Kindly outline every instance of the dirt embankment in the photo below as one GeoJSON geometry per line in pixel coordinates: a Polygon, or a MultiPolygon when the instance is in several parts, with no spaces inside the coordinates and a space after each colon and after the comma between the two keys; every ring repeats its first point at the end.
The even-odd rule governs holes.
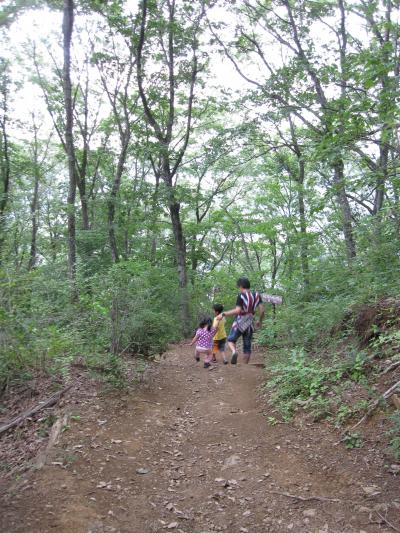
{"type": "Polygon", "coordinates": [[[267,419],[273,414],[259,389],[265,377],[260,366],[218,366],[215,370],[207,371],[194,361],[190,348],[177,346],[153,369],[147,385],[143,385],[134,393],[122,397],[98,396],[95,391],[87,395],[84,406],[75,405],[68,426],[51,452],[44,467],[12,483],[3,495],[0,531],[10,532],[119,532],[140,533],[170,531],[184,532],[275,533],[291,531],[298,533],[368,533],[400,530],[400,505],[399,478],[392,473],[374,440],[367,440],[362,449],[347,450],[334,444],[339,436],[326,425],[299,418],[294,423],[269,425],[267,419]]]}

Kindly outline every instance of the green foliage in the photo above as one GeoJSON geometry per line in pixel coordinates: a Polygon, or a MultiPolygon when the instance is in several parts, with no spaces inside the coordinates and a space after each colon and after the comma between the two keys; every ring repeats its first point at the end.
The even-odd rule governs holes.
{"type": "Polygon", "coordinates": [[[326,389],[325,383],[327,375],[326,369],[321,365],[320,361],[309,358],[303,349],[291,350],[286,360],[274,364],[270,370],[273,377],[267,383],[267,387],[273,390],[272,399],[275,404],[287,415],[293,412],[296,405],[296,400],[304,401],[310,398],[314,398],[326,389]]]}
{"type": "Polygon", "coordinates": [[[348,405],[344,404],[339,407],[336,414],[335,421],[337,427],[343,426],[348,420],[350,418],[354,415],[351,409],[348,405]]]}
{"type": "Polygon", "coordinates": [[[89,366],[94,368],[101,367],[107,379],[115,385],[123,386],[124,360],[117,354],[149,356],[162,353],[170,342],[179,339],[180,333],[178,315],[179,298],[175,269],[160,269],[145,262],[120,262],[104,273],[83,279],[86,290],[77,304],[71,304],[69,298],[69,284],[59,278],[59,271],[43,268],[9,282],[4,281],[0,288],[0,298],[3,305],[0,315],[1,332],[0,339],[0,383],[4,384],[16,378],[29,377],[29,370],[68,375],[71,363],[78,357],[83,357],[89,366]],[[109,355],[112,338],[116,343],[116,353],[109,355]]]}
{"type": "Polygon", "coordinates": [[[343,437],[343,441],[344,443],[346,448],[351,449],[357,448],[361,448],[363,444],[362,437],[357,433],[348,433],[343,437]]]}
{"type": "MultiPolygon", "coordinates": [[[[335,384],[342,383],[344,378],[358,383],[365,374],[365,360],[361,354],[355,355],[351,353],[331,361],[329,365],[325,360],[306,353],[304,349],[292,349],[291,352],[283,351],[276,362],[272,363],[267,372],[272,374],[265,387],[272,390],[272,400],[286,417],[292,415],[296,408],[301,406],[310,411],[315,420],[332,416],[335,408],[335,400],[325,395],[335,384]]],[[[341,405],[336,411],[336,425],[343,425],[355,412],[346,405],[341,405]]]]}

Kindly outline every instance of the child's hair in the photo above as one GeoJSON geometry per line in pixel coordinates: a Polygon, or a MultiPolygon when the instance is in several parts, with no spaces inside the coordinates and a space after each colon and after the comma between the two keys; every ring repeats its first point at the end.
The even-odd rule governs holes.
{"type": "Polygon", "coordinates": [[[224,308],[222,304],[214,304],[213,307],[214,311],[218,312],[219,314],[222,313],[222,312],[224,308]]]}
{"type": "Polygon", "coordinates": [[[213,323],[211,318],[209,317],[205,317],[200,321],[199,326],[199,328],[204,328],[206,325],[209,332],[210,331],[213,323]]]}

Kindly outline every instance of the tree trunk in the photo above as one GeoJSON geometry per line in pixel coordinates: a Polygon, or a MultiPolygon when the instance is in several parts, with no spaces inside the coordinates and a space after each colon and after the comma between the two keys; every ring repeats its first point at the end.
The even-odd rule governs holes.
{"type": "Polygon", "coordinates": [[[28,271],[32,270],[35,268],[37,260],[37,240],[38,224],[39,190],[40,170],[38,156],[38,130],[35,121],[33,125],[34,131],[34,145],[33,149],[34,163],[34,186],[33,195],[30,207],[31,213],[31,221],[32,225],[31,232],[31,238],[30,255],[28,265],[28,271]]]}
{"type": "Polygon", "coordinates": [[[309,285],[309,271],[308,248],[307,223],[305,214],[304,191],[305,167],[304,159],[299,159],[298,162],[299,167],[298,186],[298,204],[300,223],[300,231],[301,235],[300,248],[301,262],[304,286],[307,291],[309,285]]]}
{"type": "Polygon", "coordinates": [[[63,35],[64,39],[63,44],[64,59],[63,70],[63,84],[65,115],[66,120],[65,125],[65,142],[68,161],[69,184],[67,201],[68,233],[68,269],[71,286],[71,295],[73,300],[77,300],[78,296],[76,281],[76,222],[75,205],[77,181],[75,152],[73,138],[73,111],[72,90],[70,73],[71,61],[71,43],[74,19],[74,5],[73,0],[64,0],[63,25],[63,35]]]}
{"type": "Polygon", "coordinates": [[[385,137],[387,137],[387,129],[385,125],[381,137],[380,146],[379,169],[377,170],[378,174],[376,181],[376,189],[375,194],[373,211],[374,215],[379,215],[380,211],[383,206],[385,191],[385,187],[388,175],[388,170],[389,148],[387,140],[385,137]]]}
{"type": "Polygon", "coordinates": [[[181,316],[183,332],[186,335],[190,334],[190,311],[188,290],[187,283],[186,250],[186,246],[180,216],[180,204],[172,197],[169,204],[169,208],[175,243],[178,277],[180,292],[180,296],[181,316]]]}
{"type": "Polygon", "coordinates": [[[338,160],[333,167],[334,173],[334,180],[336,191],[337,200],[341,211],[342,225],[345,242],[347,258],[350,263],[356,256],[356,249],[353,232],[351,211],[346,192],[344,181],[344,169],[343,160],[338,160]]]}
{"type": "Polygon", "coordinates": [[[108,203],[108,219],[109,237],[111,253],[114,264],[115,263],[119,262],[119,255],[117,242],[115,234],[115,216],[116,204],[120,187],[122,176],[124,169],[129,140],[129,134],[126,134],[126,138],[124,138],[121,152],[119,156],[116,172],[108,203]]]}
{"type": "Polygon", "coordinates": [[[80,176],[77,182],[77,186],[79,191],[79,195],[81,204],[82,222],[82,229],[85,231],[89,230],[90,228],[89,207],[86,192],[86,186],[85,177],[80,176]]]}
{"type": "Polygon", "coordinates": [[[150,261],[152,265],[156,265],[157,245],[157,215],[158,217],[157,209],[158,205],[159,189],[160,179],[158,174],[156,172],[155,179],[156,179],[154,192],[152,198],[152,214],[151,233],[152,235],[151,240],[150,261]]]}
{"type": "Polygon", "coordinates": [[[3,116],[0,122],[1,129],[0,136],[0,149],[2,154],[1,165],[1,176],[0,205],[0,265],[2,261],[2,255],[5,239],[5,219],[7,204],[9,199],[10,179],[11,169],[9,151],[8,135],[7,131],[8,107],[7,101],[8,97],[8,91],[6,73],[1,73],[4,77],[1,83],[1,93],[3,101],[3,116]]]}

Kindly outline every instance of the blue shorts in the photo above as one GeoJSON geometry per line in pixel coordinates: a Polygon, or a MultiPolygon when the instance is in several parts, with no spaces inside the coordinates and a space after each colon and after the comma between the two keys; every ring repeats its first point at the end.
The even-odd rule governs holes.
{"type": "Polygon", "coordinates": [[[243,338],[243,354],[251,354],[251,348],[253,332],[252,327],[248,328],[245,332],[241,332],[238,328],[234,328],[232,327],[228,336],[227,341],[229,342],[236,343],[240,336],[244,337],[243,338]]]}

